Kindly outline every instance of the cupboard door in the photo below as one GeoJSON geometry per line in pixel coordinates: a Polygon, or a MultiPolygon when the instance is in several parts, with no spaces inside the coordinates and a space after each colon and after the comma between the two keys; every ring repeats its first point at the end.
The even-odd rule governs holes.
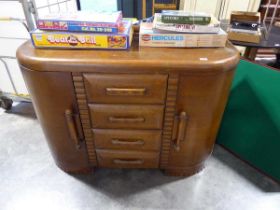
{"type": "Polygon", "coordinates": [[[172,143],[169,158],[168,167],[175,168],[185,168],[197,166],[201,166],[212,151],[222,116],[225,107],[229,92],[233,75],[233,71],[229,71],[213,75],[180,76],[179,81],[178,94],[177,99],[176,112],[178,116],[178,124],[175,119],[173,132],[172,143]]]}
{"type": "MultiPolygon", "coordinates": [[[[80,148],[77,150],[77,142],[74,141],[72,137],[74,126],[70,130],[67,123],[67,119],[65,115],[66,109],[77,114],[78,112],[71,73],[67,72],[42,72],[34,71],[21,67],[22,73],[29,92],[38,117],[54,159],[55,159],[57,165],[66,171],[72,172],[81,170],[89,167],[87,154],[84,142],[80,142],[80,148]]],[[[75,126],[81,126],[79,120],[75,121],[75,126]]]]}

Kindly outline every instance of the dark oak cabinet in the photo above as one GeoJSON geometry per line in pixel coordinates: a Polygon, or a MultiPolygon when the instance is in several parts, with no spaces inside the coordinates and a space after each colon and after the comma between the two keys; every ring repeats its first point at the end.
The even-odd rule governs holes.
{"type": "Polygon", "coordinates": [[[122,168],[157,168],[165,170],[168,174],[184,176],[194,174],[203,168],[206,159],[211,153],[227,100],[235,68],[239,60],[239,53],[229,42],[225,48],[197,49],[145,48],[139,48],[136,42],[128,51],[82,50],[54,50],[34,49],[30,42],[26,42],[17,50],[17,57],[37,114],[56,164],[63,170],[70,172],[81,172],[97,167],[122,168]]]}

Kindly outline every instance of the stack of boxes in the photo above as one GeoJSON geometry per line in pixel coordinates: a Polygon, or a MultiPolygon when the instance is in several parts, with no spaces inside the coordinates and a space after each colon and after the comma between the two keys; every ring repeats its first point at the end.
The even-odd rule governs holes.
{"type": "Polygon", "coordinates": [[[261,13],[255,12],[243,12],[235,11],[231,13],[231,17],[230,22],[231,26],[228,31],[228,35],[230,40],[237,41],[255,43],[259,43],[261,40],[260,19],[261,21],[260,14],[261,13]]]}
{"type": "Polygon", "coordinates": [[[218,20],[214,17],[210,15],[203,13],[195,13],[191,12],[179,11],[166,10],[161,13],[156,13],[154,18],[153,23],[141,23],[140,28],[139,38],[139,42],[140,46],[151,47],[194,47],[192,48],[201,47],[223,47],[226,45],[227,37],[227,33],[220,28],[220,24],[218,20]]]}
{"type": "Polygon", "coordinates": [[[123,20],[121,12],[103,13],[90,12],[76,11],[78,12],[71,13],[49,14],[38,18],[37,23],[37,29],[31,32],[32,41],[34,46],[38,48],[57,48],[92,49],[128,49],[131,44],[133,34],[133,30],[131,21],[123,20]]]}

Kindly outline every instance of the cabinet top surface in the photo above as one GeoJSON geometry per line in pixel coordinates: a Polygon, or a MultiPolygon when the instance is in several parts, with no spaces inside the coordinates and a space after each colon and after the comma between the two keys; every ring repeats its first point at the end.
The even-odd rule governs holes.
{"type": "Polygon", "coordinates": [[[98,71],[102,72],[119,71],[130,72],[139,70],[144,72],[179,71],[187,71],[191,72],[195,71],[200,72],[217,72],[230,70],[235,67],[239,60],[239,54],[235,47],[228,42],[226,48],[157,48],[139,47],[136,42],[133,43],[131,48],[125,51],[115,50],[87,50],[45,49],[35,49],[30,41],[28,41],[18,48],[17,57],[20,65],[33,70],[40,71],[54,71],[91,72],[98,71]]]}

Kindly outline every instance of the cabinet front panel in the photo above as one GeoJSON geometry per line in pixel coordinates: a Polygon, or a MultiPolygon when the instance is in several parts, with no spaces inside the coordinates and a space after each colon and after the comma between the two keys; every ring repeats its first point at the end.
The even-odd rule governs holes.
{"type": "MultiPolygon", "coordinates": [[[[169,167],[189,167],[203,163],[210,154],[213,148],[222,116],[227,100],[233,75],[233,71],[215,75],[200,77],[198,76],[180,77],[180,84],[178,93],[177,108],[177,113],[186,112],[186,122],[182,134],[183,138],[179,138],[179,132],[174,136],[173,145],[175,142],[178,149],[171,149],[169,157],[169,167]]],[[[180,130],[180,126],[178,126],[178,130],[180,130]]]]}
{"type": "Polygon", "coordinates": [[[97,155],[98,163],[99,167],[120,168],[158,168],[159,162],[159,153],[155,152],[145,152],[127,151],[97,150],[97,155]]]}
{"type": "Polygon", "coordinates": [[[140,74],[136,75],[106,74],[97,74],[87,73],[89,74],[84,74],[84,78],[88,101],[91,103],[111,103],[134,104],[164,104],[166,92],[167,75],[144,75],[140,74]]]}
{"type": "Polygon", "coordinates": [[[92,128],[117,128],[132,129],[130,128],[137,129],[162,129],[163,114],[164,106],[158,105],[119,105],[97,104],[89,104],[89,108],[91,116],[92,124],[92,128]]]}
{"type": "Polygon", "coordinates": [[[160,147],[161,135],[161,131],[157,130],[130,130],[108,129],[93,129],[94,140],[96,148],[99,149],[111,149],[134,150],[142,150],[159,151],[160,147]]]}
{"type": "MultiPolygon", "coordinates": [[[[89,167],[87,152],[84,143],[80,142],[81,148],[77,149],[75,141],[71,137],[70,132],[65,116],[65,111],[70,109],[73,113],[77,113],[77,106],[75,100],[75,96],[71,73],[55,72],[38,72],[21,67],[22,73],[29,92],[38,117],[54,159],[55,159],[57,165],[67,172],[75,172],[89,167]]],[[[78,128],[80,122],[76,121],[75,123],[78,128]]]]}

